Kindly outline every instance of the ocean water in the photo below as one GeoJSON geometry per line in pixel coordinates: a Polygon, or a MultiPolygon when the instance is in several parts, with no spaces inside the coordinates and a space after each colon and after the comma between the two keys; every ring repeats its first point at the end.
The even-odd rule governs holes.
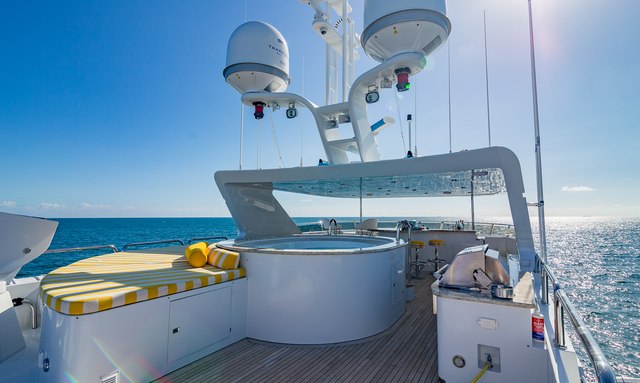
{"type": "MultiPolygon", "coordinates": [[[[237,230],[235,224],[231,218],[75,218],[71,219],[54,219],[59,225],[49,249],[92,246],[99,245],[115,245],[120,249],[127,244],[137,242],[144,242],[174,239],[186,240],[198,237],[225,236],[231,239],[237,236],[237,230]]],[[[75,252],[55,254],[44,254],[23,267],[17,277],[45,274],[57,268],[94,255],[108,253],[109,249],[93,251],[75,252]]]]}
{"type": "MultiPolygon", "coordinates": [[[[547,219],[547,237],[548,261],[569,297],[577,308],[585,322],[600,345],[617,375],[635,377],[640,377],[640,219],[618,218],[562,218],[552,217],[547,219]]],[[[585,365],[589,360],[582,349],[577,349],[585,365]]],[[[578,344],[575,335],[570,333],[573,343],[578,344]]]]}
{"type": "MultiPolygon", "coordinates": [[[[547,238],[549,262],[564,287],[611,363],[617,375],[640,377],[640,219],[588,218],[563,218],[549,217],[547,221],[547,238]]],[[[219,235],[234,238],[238,233],[232,218],[107,218],[101,219],[58,219],[59,226],[50,249],[112,244],[120,248],[127,243],[170,239],[183,239],[219,235]]],[[[105,252],[91,251],[62,254],[45,254],[24,267],[19,276],[40,275],[77,260],[105,252]]],[[[296,223],[318,222],[318,218],[297,218],[296,223]]],[[[586,354],[578,347],[578,352],[584,365],[589,364],[586,354]]],[[[537,222],[532,220],[535,235],[537,222]]],[[[577,346],[576,337],[569,333],[577,346]]],[[[433,219],[423,218],[427,222],[433,219]]]]}

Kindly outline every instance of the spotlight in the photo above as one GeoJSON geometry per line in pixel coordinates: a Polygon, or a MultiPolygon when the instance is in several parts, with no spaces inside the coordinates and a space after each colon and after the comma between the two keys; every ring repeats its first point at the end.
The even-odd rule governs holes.
{"type": "Polygon", "coordinates": [[[288,119],[292,119],[296,117],[297,115],[297,110],[294,102],[293,102],[289,104],[289,108],[286,111],[286,116],[288,119]]]}
{"type": "Polygon", "coordinates": [[[370,104],[375,103],[379,100],[380,97],[378,91],[371,91],[367,93],[366,92],[365,99],[366,103],[370,104]]]}
{"type": "Polygon", "coordinates": [[[368,93],[366,93],[365,98],[366,103],[370,104],[374,103],[378,101],[380,97],[378,91],[378,87],[375,85],[370,85],[368,88],[368,93]]]}

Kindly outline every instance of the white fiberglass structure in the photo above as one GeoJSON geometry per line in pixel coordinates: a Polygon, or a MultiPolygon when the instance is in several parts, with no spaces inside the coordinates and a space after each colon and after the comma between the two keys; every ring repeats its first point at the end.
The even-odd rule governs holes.
{"type": "Polygon", "coordinates": [[[247,333],[249,337],[270,342],[294,344],[321,344],[345,342],[368,337],[379,333],[390,327],[403,313],[405,308],[405,244],[397,242],[393,239],[381,237],[320,236],[312,235],[221,244],[225,248],[241,252],[243,264],[251,278],[248,288],[248,302],[247,333]]]}

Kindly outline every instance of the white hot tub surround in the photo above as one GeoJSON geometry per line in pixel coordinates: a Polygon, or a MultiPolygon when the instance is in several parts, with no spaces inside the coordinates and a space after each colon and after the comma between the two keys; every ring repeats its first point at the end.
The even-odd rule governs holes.
{"type": "Polygon", "coordinates": [[[377,334],[388,328],[401,316],[405,309],[405,258],[406,244],[390,238],[351,236],[296,236],[236,243],[230,241],[219,243],[221,247],[241,252],[241,266],[246,268],[248,287],[248,310],[247,333],[250,338],[279,343],[300,344],[322,344],[344,342],[363,338],[377,334]]]}

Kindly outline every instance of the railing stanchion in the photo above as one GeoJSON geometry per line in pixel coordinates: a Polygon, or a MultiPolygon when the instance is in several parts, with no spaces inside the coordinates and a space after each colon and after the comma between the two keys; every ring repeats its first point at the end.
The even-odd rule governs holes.
{"type": "Polygon", "coordinates": [[[549,279],[545,264],[541,266],[541,272],[542,294],[542,303],[546,305],[548,305],[549,301],[549,297],[548,286],[549,279]]]}
{"type": "Polygon", "coordinates": [[[555,340],[555,345],[560,348],[566,348],[565,330],[564,315],[564,308],[561,301],[559,297],[559,293],[560,287],[559,283],[554,283],[554,308],[555,340]]]}

